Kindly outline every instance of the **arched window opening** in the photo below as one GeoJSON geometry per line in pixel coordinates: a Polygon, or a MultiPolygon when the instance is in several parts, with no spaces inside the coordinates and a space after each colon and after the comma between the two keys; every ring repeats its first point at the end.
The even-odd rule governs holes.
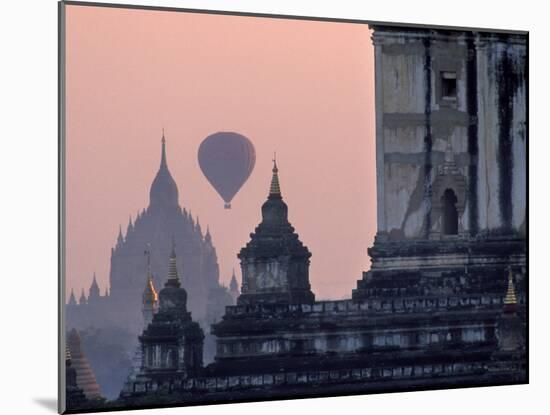
{"type": "Polygon", "coordinates": [[[458,234],[458,212],[456,206],[457,200],[457,196],[453,190],[448,188],[445,191],[441,199],[442,205],[442,233],[445,235],[454,235],[458,234]]]}

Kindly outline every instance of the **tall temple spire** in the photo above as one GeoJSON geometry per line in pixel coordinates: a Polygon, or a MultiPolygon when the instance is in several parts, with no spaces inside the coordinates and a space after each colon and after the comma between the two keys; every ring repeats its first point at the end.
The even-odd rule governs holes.
{"type": "Polygon", "coordinates": [[[278,175],[278,169],[276,161],[276,154],[274,154],[273,162],[272,177],[270,188],[269,197],[282,197],[280,187],[278,175]]]}
{"type": "Polygon", "coordinates": [[[161,156],[160,167],[151,186],[150,193],[150,207],[156,207],[164,209],[169,208],[179,208],[178,195],[178,189],[176,183],[172,177],[167,165],[166,146],[166,138],[165,140],[164,129],[161,141],[161,156]]]}
{"type": "Polygon", "coordinates": [[[160,168],[163,169],[167,169],[166,152],[165,146],[166,142],[164,132],[164,128],[162,129],[162,133],[161,146],[162,144],[161,157],[160,168]]]}

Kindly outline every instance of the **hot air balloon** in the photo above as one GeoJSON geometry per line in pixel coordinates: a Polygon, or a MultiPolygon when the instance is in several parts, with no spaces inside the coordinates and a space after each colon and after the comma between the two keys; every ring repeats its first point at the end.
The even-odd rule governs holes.
{"type": "Polygon", "coordinates": [[[218,132],[205,138],[201,144],[198,151],[198,161],[201,169],[204,175],[213,187],[225,202],[224,209],[231,209],[231,201],[249,177],[255,165],[255,150],[251,141],[243,135],[233,132],[218,132]]]}

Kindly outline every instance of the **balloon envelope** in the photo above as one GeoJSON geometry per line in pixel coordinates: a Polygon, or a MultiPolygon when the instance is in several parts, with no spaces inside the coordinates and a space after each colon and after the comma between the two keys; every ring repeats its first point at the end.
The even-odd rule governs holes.
{"type": "Polygon", "coordinates": [[[230,202],[246,181],[250,175],[255,165],[255,150],[251,141],[243,135],[233,132],[219,132],[209,136],[203,140],[198,151],[198,161],[203,174],[225,202],[224,208],[228,209],[231,207],[230,202]]]}

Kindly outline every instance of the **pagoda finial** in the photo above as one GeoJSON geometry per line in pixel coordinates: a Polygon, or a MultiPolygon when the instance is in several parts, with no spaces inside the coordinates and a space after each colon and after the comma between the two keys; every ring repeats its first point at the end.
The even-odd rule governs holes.
{"type": "Polygon", "coordinates": [[[236,278],[235,272],[235,268],[233,267],[232,271],[232,275],[230,281],[229,287],[232,292],[237,292],[238,290],[238,284],[236,278]]]}
{"type": "Polygon", "coordinates": [[[168,273],[167,284],[174,285],[174,284],[179,287],[179,279],[176,262],[175,244],[175,240],[173,235],[172,237],[172,251],[169,260],[169,269],[168,273]]]}
{"type": "Polygon", "coordinates": [[[146,250],[145,249],[144,253],[147,259],[147,267],[146,274],[147,276],[146,281],[146,285],[143,294],[143,304],[155,304],[158,300],[158,294],[154,286],[151,270],[151,256],[150,245],[148,242],[146,250]]]}
{"type": "Polygon", "coordinates": [[[161,162],[160,166],[162,170],[162,168],[167,168],[166,155],[166,151],[165,146],[166,142],[164,133],[164,129],[163,127],[162,133],[162,137],[161,141],[162,145],[161,158],[161,162]]]}
{"type": "Polygon", "coordinates": [[[504,305],[506,309],[513,310],[517,305],[517,300],[511,266],[509,269],[508,279],[508,283],[507,292],[504,301],[504,305]]]}
{"type": "Polygon", "coordinates": [[[270,187],[270,191],[269,196],[280,197],[281,197],[281,193],[278,175],[278,168],[276,162],[276,153],[274,153],[272,174],[272,178],[270,187]]]}

